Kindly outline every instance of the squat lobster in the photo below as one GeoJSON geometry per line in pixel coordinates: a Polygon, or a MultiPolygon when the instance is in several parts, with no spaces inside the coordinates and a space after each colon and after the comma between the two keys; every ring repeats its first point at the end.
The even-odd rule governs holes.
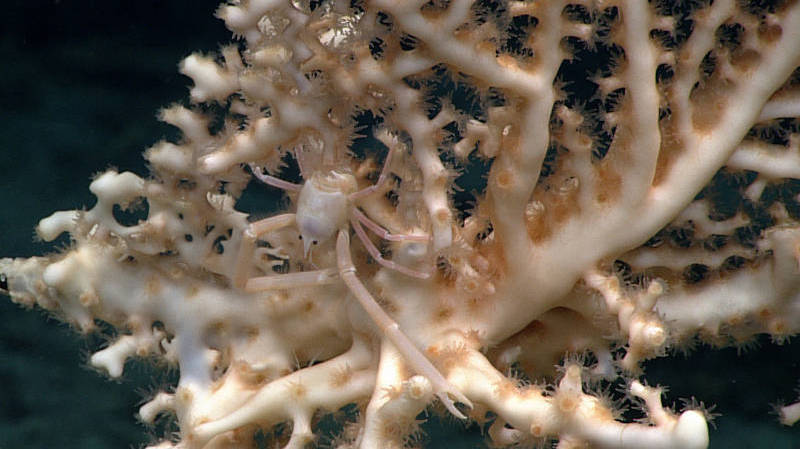
{"type": "Polygon", "coordinates": [[[377,182],[358,191],[356,179],[352,174],[336,170],[316,171],[307,177],[300,157],[296,157],[304,180],[302,186],[265,174],[256,166],[250,165],[253,174],[262,182],[284,190],[299,191],[296,214],[284,214],[253,222],[244,230],[233,279],[234,286],[250,292],[337,282],[341,279],[385,337],[390,340],[415,372],[428,378],[440,400],[452,414],[462,419],[466,418],[456,407],[450,396],[471,408],[472,404],[464,395],[448,382],[438,370],[404,333],[399,326],[379,305],[356,275],[350,252],[349,226],[351,226],[372,257],[383,266],[409,276],[425,279],[431,276],[429,272],[416,270],[383,258],[379,250],[367,236],[364,226],[384,239],[392,241],[411,241],[428,243],[428,235],[392,234],[366,216],[356,205],[359,200],[379,190],[387,180],[393,152],[390,147],[377,182]],[[303,242],[304,257],[308,257],[313,247],[328,241],[336,234],[337,269],[328,268],[319,270],[248,278],[257,236],[291,225],[297,225],[303,242]]]}

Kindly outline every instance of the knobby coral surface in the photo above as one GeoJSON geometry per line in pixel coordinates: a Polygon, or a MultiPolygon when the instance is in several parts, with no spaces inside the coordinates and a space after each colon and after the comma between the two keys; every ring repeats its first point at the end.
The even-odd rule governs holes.
{"type": "MultiPolygon", "coordinates": [[[[159,117],[182,131],[180,142],[160,142],[145,152],[151,176],[107,170],[89,185],[98,202],[90,210],[57,212],[39,223],[37,234],[48,241],[68,231],[73,244],[61,253],[45,257],[0,260],[1,286],[15,302],[46,308],[86,333],[114,327],[116,339],[89,358],[92,365],[118,378],[129,357],[160,358],[179,369],[179,384],[152,397],[138,412],[144,423],[171,414],[180,428],[152,448],[254,448],[266,434],[289,448],[315,443],[320,416],[334,411],[348,424],[329,444],[335,447],[387,448],[415,445],[420,413],[430,405],[484,425],[492,445],[510,446],[557,441],[557,447],[621,447],[701,448],[708,446],[707,416],[696,406],[677,412],[661,405],[661,388],[647,385],[640,363],[701,341],[716,345],[744,345],[759,333],[782,342],[800,328],[800,228],[797,224],[800,160],[796,117],[800,116],[800,3],[752,4],[729,1],[675,6],[674,2],[310,1],[249,0],[221,6],[217,14],[238,39],[215,55],[193,54],[179,68],[193,81],[190,105],[166,107],[159,117]],[[289,213],[272,219],[245,214],[236,202],[247,188],[286,190],[289,213]],[[627,423],[603,387],[624,378],[626,398],[643,409],[644,419],[627,423]],[[120,219],[120,210],[139,208],[147,212],[136,224],[120,219]]],[[[786,424],[798,419],[795,405],[781,409],[786,424]]]]}

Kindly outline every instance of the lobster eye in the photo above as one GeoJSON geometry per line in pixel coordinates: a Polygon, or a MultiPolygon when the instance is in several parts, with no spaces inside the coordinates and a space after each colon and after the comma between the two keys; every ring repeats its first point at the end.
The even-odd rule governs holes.
{"type": "Polygon", "coordinates": [[[312,243],[313,245],[317,245],[318,244],[318,240],[313,240],[312,243]]]}

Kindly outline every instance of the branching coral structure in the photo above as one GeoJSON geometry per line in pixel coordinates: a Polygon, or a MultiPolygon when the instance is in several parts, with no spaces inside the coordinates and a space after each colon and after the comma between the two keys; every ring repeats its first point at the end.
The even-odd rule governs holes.
{"type": "MultiPolygon", "coordinates": [[[[180,72],[192,79],[191,104],[165,107],[159,118],[182,131],[179,142],[159,142],[144,153],[151,170],[149,177],[112,170],[97,175],[88,187],[98,200],[90,210],[59,211],[40,221],[36,234],[48,242],[68,232],[71,246],[53,256],[0,260],[0,286],[16,303],[44,308],[86,333],[115,328],[115,340],[90,356],[90,364],[117,379],[128,358],[159,358],[178,369],[178,385],[154,395],[138,411],[142,422],[170,415],[179,429],[150,448],[214,449],[260,447],[265,437],[288,449],[320,444],[319,418],[334,412],[346,422],[329,447],[387,448],[415,446],[421,412],[431,407],[483,427],[492,446],[554,445],[558,448],[704,448],[709,444],[707,411],[691,404],[679,412],[661,404],[663,388],[649,385],[640,365],[700,341],[717,346],[743,346],[761,333],[780,343],[800,330],[800,128],[800,3],[791,1],[755,5],[727,0],[675,6],[674,2],[617,1],[373,0],[248,0],[222,5],[216,13],[239,40],[214,55],[192,54],[181,63],[180,72]],[[269,217],[245,212],[238,202],[246,188],[285,190],[289,210],[269,217]],[[641,407],[643,419],[631,420],[603,389],[613,383],[625,385],[622,400],[641,407]],[[139,207],[147,211],[137,223],[120,222],[118,211],[139,207]]],[[[790,425],[800,417],[797,403],[780,408],[781,421],[790,425]]]]}

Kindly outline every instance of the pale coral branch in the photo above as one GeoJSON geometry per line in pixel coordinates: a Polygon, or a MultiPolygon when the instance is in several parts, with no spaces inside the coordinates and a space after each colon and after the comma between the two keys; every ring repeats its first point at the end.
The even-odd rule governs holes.
{"type": "Polygon", "coordinates": [[[734,169],[758,171],[761,176],[772,179],[789,178],[800,178],[800,142],[797,138],[793,138],[789,146],[770,144],[758,141],[744,141],[731,156],[725,165],[729,168],[734,169]]]}
{"type": "Polygon", "coordinates": [[[702,135],[699,139],[686,141],[685,154],[676,159],[660,183],[651,190],[649,201],[642,215],[645,219],[640,226],[649,235],[678,212],[729,157],[735,150],[752,123],[756,123],[758,112],[766,98],[779,88],[800,61],[800,47],[796,44],[800,39],[800,8],[794,8],[787,11],[781,22],[782,33],[778,41],[764,51],[759,67],[747,78],[741,79],[725,101],[736,99],[737,106],[725,109],[713,131],[702,135]],[[693,173],[692,177],[686,177],[685,173],[693,173]]]}
{"type": "Polygon", "coordinates": [[[790,91],[781,92],[764,105],[758,118],[758,121],[763,122],[779,118],[792,118],[800,116],[800,89],[794,89],[790,91]]]}

